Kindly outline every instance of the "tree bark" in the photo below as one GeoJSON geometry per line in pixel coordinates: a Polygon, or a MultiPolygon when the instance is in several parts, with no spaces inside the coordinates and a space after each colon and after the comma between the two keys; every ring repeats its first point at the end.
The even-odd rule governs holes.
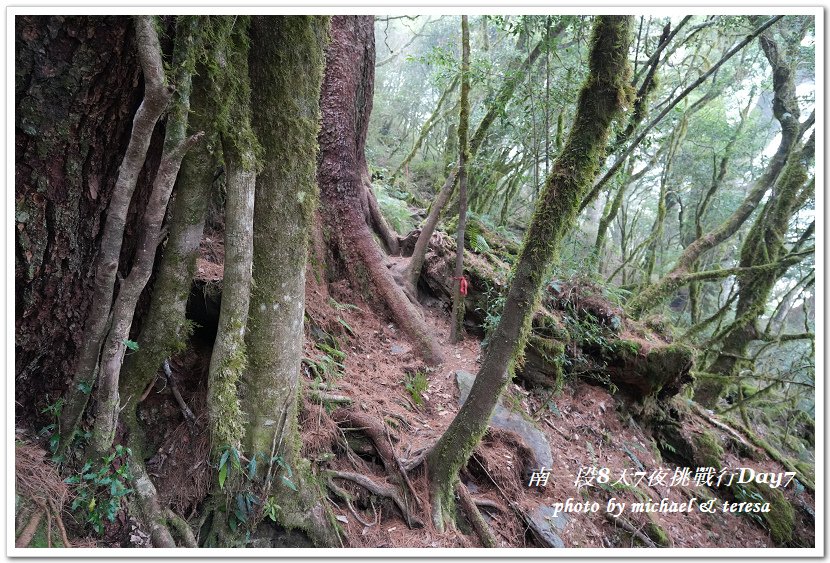
{"type": "Polygon", "coordinates": [[[459,158],[458,162],[459,186],[459,216],[457,228],[457,245],[454,278],[459,282],[456,286],[453,300],[450,342],[457,343],[463,340],[463,323],[465,312],[465,299],[466,291],[461,292],[461,288],[467,286],[464,277],[464,255],[467,203],[467,171],[469,115],[469,94],[470,86],[469,73],[470,57],[469,28],[467,16],[462,16],[462,50],[460,112],[458,132],[459,138],[459,158]]]}
{"type": "Polygon", "coordinates": [[[67,387],[83,342],[83,324],[91,303],[94,264],[101,239],[102,220],[111,197],[121,161],[128,144],[134,110],[142,96],[134,86],[139,77],[132,21],[128,17],[50,16],[19,15],[15,17],[15,149],[15,394],[17,418],[34,414],[45,406],[44,399],[67,387]]]}
{"type": "Polygon", "coordinates": [[[322,123],[319,137],[320,149],[318,179],[321,192],[322,214],[327,230],[329,280],[347,278],[354,289],[375,305],[385,307],[393,319],[417,347],[421,356],[431,364],[441,363],[441,353],[419,311],[395,281],[386,265],[382,251],[374,241],[369,225],[368,194],[364,174],[367,167],[364,150],[372,99],[374,76],[374,40],[372,17],[335,16],[332,20],[331,39],[326,52],[327,61],[321,96],[322,123]]]}
{"type": "Polygon", "coordinates": [[[280,470],[273,460],[277,455],[293,469],[297,492],[280,483],[269,487],[281,508],[280,521],[284,528],[301,528],[319,546],[336,546],[336,535],[322,500],[321,492],[300,455],[300,437],[297,418],[300,387],[300,365],[303,354],[303,326],[307,246],[317,200],[314,159],[319,119],[320,87],[324,61],[323,49],[329,18],[324,16],[293,16],[277,17],[257,16],[252,18],[250,59],[252,124],[262,149],[261,170],[256,179],[253,242],[253,284],[246,336],[248,363],[241,381],[241,407],[246,423],[243,447],[249,459],[260,453],[269,461],[259,466],[265,471],[280,470]]]}
{"type": "MultiPolygon", "coordinates": [[[[90,309],[84,327],[83,346],[80,352],[61,418],[61,439],[64,446],[68,443],[76,430],[86,407],[91,389],[97,377],[101,347],[111,319],[110,314],[127,215],[134,190],[148,151],[154,127],[172,96],[172,88],[168,85],[162,62],[160,47],[152,16],[140,16],[135,19],[138,51],[145,83],[145,96],[135,115],[129,144],[120,167],[112,199],[107,211],[100,251],[95,265],[95,288],[90,309]]],[[[98,405],[101,410],[117,410],[118,404],[112,404],[112,397],[108,397],[98,405]]]]}
{"type": "Polygon", "coordinates": [[[500,321],[491,337],[480,369],[467,399],[454,419],[428,455],[427,462],[433,522],[440,531],[453,519],[453,492],[459,469],[464,465],[486,429],[495,404],[510,378],[516,353],[523,349],[538,302],[541,288],[551,264],[557,256],[562,239],[575,220],[579,203],[596,176],[612,122],[621,112],[630,95],[630,69],[627,58],[632,19],[627,16],[600,16],[595,20],[590,59],[589,75],[581,90],[571,133],[554,165],[538,202],[535,214],[525,238],[525,244],[519,257],[500,321]]]}

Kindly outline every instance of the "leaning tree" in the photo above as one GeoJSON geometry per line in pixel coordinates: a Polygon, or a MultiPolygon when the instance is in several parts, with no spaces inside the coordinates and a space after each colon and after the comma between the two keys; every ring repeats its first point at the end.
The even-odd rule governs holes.
{"type": "Polygon", "coordinates": [[[445,432],[431,450],[426,459],[432,508],[432,519],[438,530],[454,520],[454,492],[459,472],[484,434],[497,401],[510,379],[515,359],[523,349],[547,274],[558,255],[561,242],[576,219],[578,206],[598,172],[611,124],[620,114],[630,97],[628,52],[631,30],[631,18],[627,16],[599,16],[595,21],[591,47],[588,76],[580,92],[573,124],[567,140],[554,164],[540,197],[517,262],[500,321],[490,338],[481,366],[466,401],[445,432]]]}

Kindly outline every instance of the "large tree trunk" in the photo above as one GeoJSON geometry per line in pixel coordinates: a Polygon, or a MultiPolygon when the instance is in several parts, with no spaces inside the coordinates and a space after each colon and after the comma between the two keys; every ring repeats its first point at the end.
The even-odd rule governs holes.
{"type": "Polygon", "coordinates": [[[395,281],[385,263],[385,258],[370,231],[371,213],[368,203],[371,197],[365,178],[367,168],[364,149],[372,103],[374,76],[374,47],[373,18],[369,16],[333,16],[330,43],[326,52],[326,68],[321,95],[322,124],[319,136],[320,148],[318,179],[321,192],[322,214],[328,236],[329,260],[329,280],[345,277],[356,291],[373,304],[387,309],[392,318],[415,344],[424,360],[433,364],[441,362],[441,353],[419,311],[413,302],[395,281]]]}
{"type": "Polygon", "coordinates": [[[589,74],[581,90],[573,126],[567,142],[556,161],[540,198],[517,263],[500,322],[492,334],[480,369],[466,401],[445,432],[427,456],[433,521],[438,529],[443,529],[446,522],[453,520],[453,492],[458,473],[483,435],[498,399],[510,379],[515,356],[524,346],[539,299],[540,291],[552,263],[557,257],[561,241],[576,220],[578,204],[590,187],[598,170],[612,122],[620,113],[629,96],[630,69],[627,58],[632,18],[627,16],[599,16],[594,23],[589,74]]]}
{"type": "Polygon", "coordinates": [[[260,474],[274,475],[281,470],[274,461],[277,455],[293,470],[297,493],[278,481],[270,489],[280,508],[280,522],[286,529],[299,528],[306,532],[318,546],[336,545],[336,536],[317,485],[300,454],[300,437],[297,418],[300,387],[300,364],[303,354],[303,323],[307,246],[317,200],[314,159],[318,131],[320,86],[324,60],[323,49],[329,17],[316,16],[252,17],[250,60],[252,124],[261,146],[261,171],[256,178],[253,245],[253,284],[246,336],[248,364],[241,381],[241,407],[246,423],[243,447],[249,459],[263,455],[260,474]]]}
{"type": "Polygon", "coordinates": [[[133,24],[127,17],[21,16],[15,17],[15,345],[15,381],[16,417],[31,414],[47,400],[55,400],[54,390],[66,389],[82,344],[83,328],[92,297],[93,265],[100,244],[104,214],[110,202],[121,159],[129,139],[133,113],[142,93],[134,87],[140,72],[136,59],[133,24]]]}

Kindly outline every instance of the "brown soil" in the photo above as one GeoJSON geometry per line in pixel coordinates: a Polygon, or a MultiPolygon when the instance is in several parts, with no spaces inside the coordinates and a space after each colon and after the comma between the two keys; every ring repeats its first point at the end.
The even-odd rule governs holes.
{"type": "MultiPolygon", "coordinates": [[[[461,476],[475,499],[489,502],[482,510],[501,547],[537,546],[515,509],[525,512],[571,498],[599,503],[602,509],[594,514],[569,514],[569,523],[560,534],[566,547],[642,547],[640,540],[605,518],[605,505],[612,496],[629,504],[645,499],[679,501],[715,495],[708,488],[641,484],[635,489],[593,485],[577,488],[575,481],[581,467],[608,467],[614,483],[624,471],[667,469],[670,478],[677,467],[660,458],[656,444],[629,414],[633,410],[624,396],[573,378],[559,395],[531,392],[511,383],[502,402],[532,418],[548,439],[555,462],[546,487],[528,487],[524,466],[530,454],[517,435],[490,428],[461,476]]],[[[320,341],[345,353],[341,367],[316,375],[309,360],[302,365],[308,392],[323,384],[325,393],[351,398],[353,408],[374,418],[387,433],[394,454],[404,465],[432,446],[459,410],[455,371],[477,372],[481,352],[479,339],[469,336],[457,345],[449,345],[449,313],[437,299],[420,308],[446,362],[438,368],[427,368],[397,325],[374,314],[345,284],[326,285],[309,269],[306,290],[306,357],[319,362],[328,352],[320,341]],[[429,382],[420,397],[405,388],[407,378],[421,372],[429,382]]],[[[205,384],[210,347],[194,338],[192,347],[170,361],[174,377],[182,396],[198,419],[193,428],[186,423],[177,404],[161,376],[139,410],[155,455],[146,463],[163,501],[184,518],[194,518],[209,489],[213,471],[208,464],[208,446],[205,428],[205,384]]],[[[338,478],[335,484],[353,495],[352,509],[331,493],[331,505],[342,526],[348,547],[480,547],[479,540],[461,520],[459,529],[438,533],[430,524],[426,483],[422,466],[408,474],[417,498],[407,498],[411,512],[425,522],[425,528],[410,529],[392,502],[370,496],[361,486],[338,478]]],[[[316,462],[317,468],[360,473],[381,484],[398,486],[366,440],[360,449],[359,430],[338,427],[325,407],[318,405],[307,391],[300,417],[304,455],[316,462]]],[[[775,547],[765,530],[746,516],[719,512],[707,514],[692,513],[624,514],[629,524],[644,533],[652,520],[665,531],[672,547],[775,547]]],[[[220,281],[224,251],[220,240],[205,238],[197,276],[202,280],[220,281]]],[[[723,466],[780,472],[785,470],[773,461],[745,459],[727,447],[723,466]]],[[[792,505],[806,507],[796,511],[800,540],[811,543],[813,524],[807,514],[814,505],[813,497],[804,492],[792,505]]],[[[725,433],[689,412],[684,423],[684,433],[710,431],[726,444],[725,433]]],[[[650,337],[623,326],[625,337],[647,342],[650,337]]],[[[596,311],[603,306],[600,302],[584,304],[596,311]]],[[[18,479],[27,472],[17,468],[18,479]]],[[[792,487],[784,492],[792,499],[792,487]]]]}
{"type": "MultiPolygon", "coordinates": [[[[515,435],[490,429],[462,475],[475,497],[493,501],[501,510],[484,509],[501,547],[533,545],[524,525],[510,509],[507,498],[526,510],[568,499],[596,501],[604,508],[596,514],[569,514],[570,521],[561,536],[567,547],[642,547],[640,541],[605,518],[605,506],[611,496],[630,504],[641,500],[638,493],[653,501],[665,498],[678,503],[715,496],[708,488],[640,484],[639,491],[607,490],[594,485],[577,489],[575,481],[581,467],[608,467],[614,483],[626,468],[630,477],[637,468],[635,457],[649,474],[662,467],[672,476],[677,466],[661,459],[652,438],[629,416],[625,398],[578,380],[569,382],[561,394],[551,399],[545,394],[535,395],[511,383],[505,401],[529,415],[538,413],[537,425],[548,438],[555,461],[547,487],[530,489],[521,473],[522,461],[528,457],[515,435]]],[[[469,337],[457,346],[449,345],[449,314],[437,304],[422,309],[446,360],[440,368],[429,370],[412,353],[412,348],[394,324],[377,318],[366,306],[331,308],[327,291],[310,276],[306,296],[309,315],[318,326],[329,326],[343,344],[342,349],[347,354],[344,373],[332,381],[335,394],[349,396],[357,407],[388,423],[396,455],[404,461],[432,446],[458,411],[458,391],[454,376],[456,369],[476,373],[481,350],[479,340],[469,337]],[[407,374],[421,369],[430,380],[421,405],[416,405],[403,383],[407,374]],[[342,327],[341,319],[358,336],[351,336],[342,327]]],[[[699,512],[638,514],[623,514],[636,529],[645,530],[652,519],[667,533],[671,547],[775,547],[767,532],[745,516],[727,513],[704,514],[699,512]]],[[[345,505],[336,504],[335,512],[343,523],[350,547],[454,547],[480,546],[477,537],[452,530],[439,535],[428,523],[426,529],[409,529],[398,511],[389,504],[380,509],[380,523],[368,527],[358,522],[345,505]]],[[[366,474],[381,483],[389,480],[379,461],[344,455],[337,445],[337,430],[322,421],[325,417],[319,409],[314,416],[306,416],[303,433],[319,452],[321,432],[330,437],[333,450],[340,453],[327,467],[366,474]]],[[[724,467],[751,467],[757,470],[784,471],[776,462],[741,459],[733,451],[724,455],[724,467]]],[[[427,495],[422,470],[410,476],[426,508],[427,495]]],[[[374,522],[375,515],[368,503],[360,518],[368,523],[374,522]]],[[[306,340],[306,355],[320,355],[311,337],[306,340]]],[[[694,427],[723,434],[697,418],[694,427]]],[[[349,490],[362,495],[360,487],[340,481],[349,490]]],[[[642,337],[625,329],[626,337],[643,341],[642,337]]],[[[338,291],[338,298],[351,296],[348,292],[338,291]]],[[[813,528],[806,520],[797,525],[813,528]]]]}

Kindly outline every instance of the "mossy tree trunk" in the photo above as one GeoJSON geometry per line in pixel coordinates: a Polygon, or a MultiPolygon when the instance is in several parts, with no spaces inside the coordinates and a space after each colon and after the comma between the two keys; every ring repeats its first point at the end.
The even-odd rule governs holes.
{"type": "Polygon", "coordinates": [[[764,52],[772,67],[774,80],[773,112],[781,127],[781,138],[777,150],[770,159],[764,172],[755,182],[743,202],[726,220],[713,230],[702,235],[686,247],[668,273],[663,276],[656,282],[642,289],[627,305],[627,311],[636,318],[664,303],[675,291],[687,283],[690,275],[694,275],[695,264],[704,253],[724,242],[737,232],[759,205],[764,196],[775,184],[798,142],[810,123],[800,124],[797,117],[799,114],[794,85],[789,67],[777,54],[773,57],[771,51],[765,47],[764,52]]]}
{"type": "Polygon", "coordinates": [[[454,277],[457,282],[453,300],[450,340],[452,344],[459,342],[463,339],[463,323],[465,312],[465,302],[466,290],[463,294],[460,289],[467,286],[464,277],[464,247],[466,223],[467,201],[467,182],[468,136],[470,105],[469,101],[470,81],[469,73],[470,61],[469,26],[467,16],[462,16],[461,26],[462,30],[461,94],[460,99],[460,112],[458,132],[459,146],[458,168],[459,182],[459,216],[457,228],[457,240],[456,259],[454,277]]]}
{"type": "Polygon", "coordinates": [[[207,401],[211,450],[215,458],[224,447],[240,448],[243,434],[243,420],[239,405],[238,382],[246,367],[245,338],[250,302],[252,278],[254,206],[258,142],[253,132],[251,122],[251,97],[248,61],[249,51],[248,34],[250,21],[248,17],[218,16],[214,18],[223,39],[221,49],[216,52],[218,82],[217,95],[221,97],[217,104],[220,108],[218,126],[225,169],[226,187],[224,225],[225,259],[219,320],[208,373],[207,401]]]}
{"type": "Polygon", "coordinates": [[[427,457],[433,522],[440,531],[454,519],[454,487],[460,468],[464,465],[486,429],[495,404],[511,377],[512,366],[517,353],[524,348],[533,314],[536,310],[541,289],[551,265],[557,256],[562,239],[574,223],[579,203],[591,185],[598,171],[612,121],[618,116],[630,97],[628,52],[632,20],[629,16],[600,16],[595,19],[590,56],[589,74],[580,92],[574,122],[568,139],[554,164],[541,195],[517,263],[500,322],[492,335],[481,366],[467,400],[427,457]]]}
{"type": "Polygon", "coordinates": [[[262,456],[257,476],[266,475],[266,484],[280,509],[278,519],[285,528],[300,528],[318,545],[335,546],[337,539],[319,489],[300,453],[300,439],[297,416],[300,387],[300,364],[303,354],[303,324],[307,246],[318,196],[315,179],[320,89],[324,60],[323,50],[330,18],[322,16],[294,16],[276,17],[258,16],[251,19],[250,30],[251,43],[249,62],[253,129],[262,148],[261,169],[256,179],[253,242],[253,285],[246,333],[247,365],[241,380],[241,407],[246,423],[242,444],[247,457],[262,456]],[[280,470],[274,461],[275,455],[292,468],[296,492],[281,482],[267,483],[267,478],[280,470]]]}
{"type": "MultiPolygon", "coordinates": [[[[704,406],[712,408],[724,390],[742,367],[751,367],[751,362],[743,360],[752,341],[764,338],[756,322],[764,313],[776,282],[787,271],[787,265],[745,272],[737,276],[739,291],[734,320],[715,334],[712,340],[721,344],[720,351],[708,367],[695,392],[695,399],[704,406]]],[[[754,223],[741,249],[740,268],[750,268],[777,264],[790,251],[799,251],[806,241],[802,238],[791,248],[786,247],[785,240],[792,218],[803,202],[801,194],[814,189],[808,181],[808,168],[814,157],[814,138],[812,136],[800,153],[792,156],[772,194],[754,223]]]]}
{"type": "Polygon", "coordinates": [[[424,359],[433,364],[442,362],[441,353],[415,303],[395,281],[385,263],[383,252],[373,238],[370,228],[369,192],[364,177],[366,166],[364,150],[369,117],[371,110],[374,79],[374,38],[372,17],[336,16],[332,18],[330,42],[326,51],[326,68],[321,95],[322,124],[319,136],[320,150],[318,179],[321,191],[322,211],[329,255],[327,261],[329,281],[346,278],[353,288],[371,303],[387,309],[392,318],[413,342],[424,359]]]}
{"type": "Polygon", "coordinates": [[[192,329],[185,316],[186,306],[193,279],[215,172],[218,162],[213,154],[219,149],[214,120],[217,110],[212,90],[215,86],[208,76],[208,69],[200,63],[196,68],[192,83],[188,124],[190,131],[206,131],[206,139],[189,151],[182,162],[177,181],[167,240],[163,247],[152,291],[149,307],[137,338],[139,350],[127,356],[121,375],[119,393],[123,400],[121,415],[129,432],[130,446],[139,458],[145,453],[141,444],[143,431],[136,421],[136,408],[145,391],[153,382],[165,359],[186,347],[192,329]]]}

